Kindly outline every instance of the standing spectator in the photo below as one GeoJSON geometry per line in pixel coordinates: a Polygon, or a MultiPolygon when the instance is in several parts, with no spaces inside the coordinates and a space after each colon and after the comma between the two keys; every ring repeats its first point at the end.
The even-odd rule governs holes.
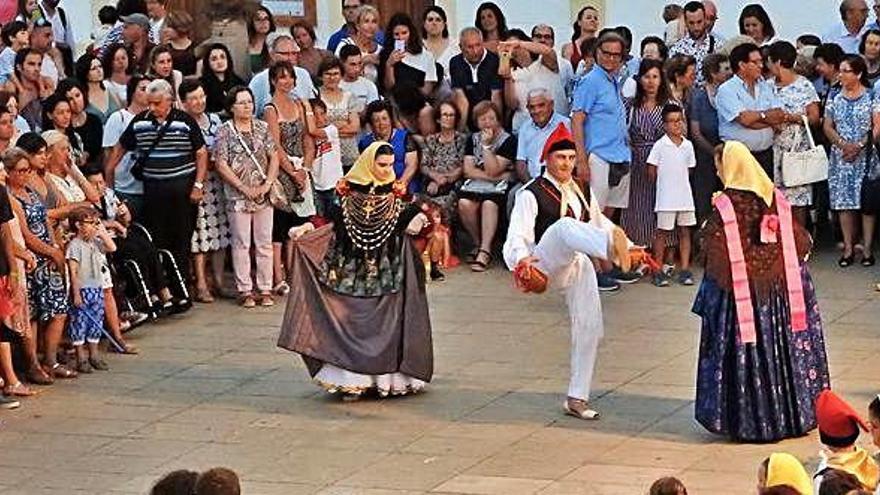
{"type": "Polygon", "coordinates": [[[41,0],[38,5],[42,11],[43,15],[51,24],[56,47],[63,53],[63,57],[65,61],[65,66],[70,66],[73,62],[73,54],[76,50],[77,46],[76,38],[67,12],[59,6],[60,0],[41,0]]]}
{"type": "Polygon", "coordinates": [[[20,114],[27,122],[32,130],[37,131],[42,129],[42,119],[43,115],[42,100],[49,97],[55,90],[55,82],[41,74],[43,55],[32,48],[23,48],[16,53],[14,74],[17,84],[11,81],[6,84],[7,90],[18,94],[20,114]]]}
{"type": "Polygon", "coordinates": [[[104,83],[104,73],[101,61],[91,53],[85,53],[77,60],[75,68],[75,77],[85,89],[84,97],[87,102],[87,111],[96,116],[103,125],[112,113],[121,108],[104,83]]]}
{"type": "MultiPolygon", "coordinates": [[[[621,214],[620,225],[635,244],[649,246],[654,238],[657,219],[655,212],[657,192],[657,184],[655,178],[650,175],[647,159],[654,145],[664,134],[663,110],[671,98],[661,62],[653,60],[643,60],[637,75],[639,81],[635,97],[627,102],[628,128],[628,138],[632,152],[632,162],[630,176],[630,193],[628,206],[621,214]]],[[[661,263],[666,260],[659,257],[659,253],[654,253],[654,257],[661,263]]]]}
{"type": "Polygon", "coordinates": [[[169,0],[145,0],[147,14],[149,18],[150,28],[149,35],[151,40],[156,40],[155,44],[167,43],[168,39],[163,39],[162,35],[166,24],[167,14],[166,6],[169,0]]]}
{"type": "Polygon", "coordinates": [[[342,89],[351,93],[356,101],[356,110],[362,118],[366,108],[369,103],[379,100],[379,95],[376,84],[362,76],[363,68],[362,56],[359,48],[352,45],[348,45],[341,48],[339,58],[343,67],[343,76],[340,85],[342,89]]]}
{"type": "Polygon", "coordinates": [[[44,116],[42,129],[47,130],[58,130],[68,138],[70,147],[68,159],[74,166],[83,166],[87,158],[83,146],[83,142],[79,135],[73,132],[71,124],[71,106],[63,94],[55,93],[44,100],[44,116]]]}
{"type": "Polygon", "coordinates": [[[716,4],[711,0],[703,0],[702,3],[704,7],[706,15],[706,24],[707,32],[715,37],[719,46],[724,44],[727,38],[720,33],[715,29],[718,16],[718,10],[716,4]]]}
{"type": "Polygon", "coordinates": [[[863,36],[859,48],[859,52],[865,59],[868,72],[868,78],[872,88],[875,82],[880,78],[880,29],[868,29],[863,36]]]}
{"type": "MultiPolygon", "coordinates": [[[[268,40],[270,55],[273,63],[286,61],[293,65],[295,73],[296,85],[291,94],[291,98],[305,99],[313,97],[316,93],[309,72],[297,65],[298,47],[290,35],[274,33],[268,40]]],[[[255,97],[257,114],[259,118],[267,102],[271,99],[268,68],[254,75],[248,85],[255,97]]]]}
{"type": "Polygon", "coordinates": [[[512,173],[511,167],[516,157],[517,139],[501,127],[501,111],[490,102],[480,102],[474,109],[474,118],[479,130],[471,135],[466,143],[463,167],[463,176],[465,180],[459,192],[458,212],[464,227],[476,247],[468,256],[472,271],[485,272],[491,264],[493,243],[497,231],[501,208],[505,208],[507,191],[512,173]]]}
{"type": "Polygon", "coordinates": [[[666,62],[666,77],[669,87],[670,98],[678,103],[685,109],[690,107],[691,96],[697,77],[697,67],[694,57],[687,55],[675,55],[666,62]]]}
{"type": "Polygon", "coordinates": [[[702,85],[705,81],[702,75],[702,65],[706,56],[715,52],[722,45],[707,27],[707,15],[704,4],[699,1],[691,1],[684,5],[684,17],[688,34],[671,46],[669,52],[670,56],[681,55],[692,56],[696,63],[697,84],[702,85]]]}
{"type": "Polygon", "coordinates": [[[489,100],[499,109],[503,109],[501,80],[497,77],[500,61],[498,56],[485,48],[481,31],[473,27],[467,27],[462,30],[459,38],[460,54],[453,57],[450,61],[450,68],[451,86],[453,90],[453,98],[465,122],[474,130],[476,125],[471,116],[470,110],[480,102],[489,100]]]}
{"type": "Polygon", "coordinates": [[[721,54],[712,54],[704,59],[702,72],[705,84],[694,92],[691,103],[690,114],[690,136],[695,148],[697,164],[691,180],[697,217],[700,226],[712,211],[711,200],[713,193],[721,189],[714,161],[714,150],[721,142],[718,129],[718,115],[716,107],[717,89],[731,77],[730,65],[727,57],[721,54]]]}
{"type": "Polygon", "coordinates": [[[102,162],[102,155],[103,127],[100,118],[86,110],[89,104],[84,87],[76,79],[66,79],[60,82],[56,93],[66,99],[70,107],[70,130],[77,136],[82,147],[83,157],[79,166],[99,166],[102,162]]]}
{"type": "Polygon", "coordinates": [[[194,21],[192,17],[188,12],[175,10],[168,14],[162,31],[163,43],[167,45],[170,51],[173,61],[173,66],[182,73],[183,76],[192,76],[196,74],[197,68],[197,61],[194,48],[194,44],[191,37],[193,31],[194,21]]]}
{"type": "Polygon", "coordinates": [[[14,21],[4,25],[0,34],[0,38],[4,47],[0,55],[0,84],[7,82],[14,72],[16,54],[22,49],[29,46],[29,39],[30,35],[28,25],[22,21],[14,21]]]}
{"type": "MultiPolygon", "coordinates": [[[[554,47],[532,41],[525,33],[518,29],[508,30],[507,38],[497,46],[500,53],[499,75],[505,80],[504,94],[507,108],[515,110],[511,127],[515,133],[529,118],[527,107],[527,96],[532,89],[545,88],[551,92],[556,112],[566,115],[569,113],[568,102],[560,74],[560,68],[554,47]]],[[[542,29],[541,34],[546,34],[542,29]]]]}
{"type": "Polygon", "coordinates": [[[442,75],[438,73],[438,79],[448,82],[450,78],[449,71],[450,60],[456,55],[460,53],[460,49],[456,43],[450,38],[449,27],[446,12],[441,6],[433,5],[425,9],[423,16],[422,34],[424,46],[433,56],[436,62],[442,69],[442,75]]]}
{"type": "Polygon", "coordinates": [[[313,144],[304,147],[313,146],[315,155],[311,168],[311,178],[313,182],[315,197],[315,209],[317,215],[328,218],[337,198],[335,190],[337,184],[344,174],[340,148],[338,128],[327,118],[327,107],[321,99],[316,99],[302,101],[306,116],[306,120],[309,136],[306,140],[312,139],[313,144]]]}
{"type": "MultiPolygon", "coordinates": [[[[640,60],[650,59],[659,61],[665,63],[668,57],[668,48],[660,37],[653,36],[644,37],[640,44],[640,60]]],[[[621,91],[622,95],[625,99],[632,99],[635,95],[638,83],[638,71],[624,81],[621,91]]]]}
{"type": "Polygon", "coordinates": [[[716,103],[719,121],[719,136],[724,141],[738,141],[743,143],[755,157],[769,177],[773,180],[773,127],[783,123],[785,114],[778,106],[772,86],[763,82],[761,78],[763,59],[759,47],[752,43],[746,43],[733,49],[730,55],[730,65],[734,72],[734,76],[719,87],[716,98],[716,103]]]}
{"type": "Polygon", "coordinates": [[[308,117],[300,101],[291,97],[291,92],[297,83],[297,75],[291,63],[282,61],[273,65],[268,69],[272,99],[263,111],[263,119],[267,122],[269,131],[280,150],[278,180],[291,202],[286,205],[275,205],[272,231],[274,287],[275,293],[281,296],[286,295],[290,289],[286,281],[289,275],[284,269],[291,267],[292,259],[288,233],[289,229],[303,224],[316,213],[309,176],[307,170],[316,154],[313,140],[306,138],[306,124],[308,117]]]}
{"type": "MultiPolygon", "coordinates": [[[[203,198],[203,192],[207,169],[208,155],[202,133],[197,123],[183,111],[173,108],[176,97],[170,84],[163,80],[154,80],[147,86],[147,102],[150,110],[136,116],[120,137],[113,159],[107,166],[114,169],[125,151],[136,151],[140,156],[140,167],[136,162],[134,176],[142,175],[143,179],[145,211],[144,219],[157,247],[170,250],[185,280],[189,280],[189,251],[197,212],[196,206],[203,198]],[[174,211],[175,215],[168,215],[167,211],[174,211]]],[[[183,306],[189,301],[177,301],[183,306]]]]}
{"type": "Polygon", "coordinates": [[[133,59],[129,50],[124,44],[113,44],[107,48],[101,60],[106,79],[105,84],[115,105],[123,109],[127,104],[127,86],[130,79],[135,70],[133,63],[133,59]]]}
{"type": "Polygon", "coordinates": [[[683,38],[687,31],[686,27],[683,7],[679,4],[671,3],[665,5],[662,12],[662,19],[665,25],[664,32],[664,40],[670,47],[683,38]]]}
{"type": "MultiPolygon", "coordinates": [[[[338,47],[343,40],[347,38],[351,38],[356,34],[360,7],[364,4],[361,0],[342,0],[342,12],[345,19],[345,24],[336,32],[331,35],[327,44],[327,50],[338,55],[338,47]]],[[[374,38],[376,43],[380,45],[383,43],[384,39],[382,31],[377,30],[374,38]]]]}
{"type": "Polygon", "coordinates": [[[629,200],[629,167],[632,154],[626,140],[626,121],[624,105],[616,82],[623,58],[625,47],[625,40],[616,33],[610,32],[599,37],[596,53],[597,63],[576,87],[572,109],[572,128],[577,150],[577,181],[589,183],[590,189],[595,194],[593,198],[608,214],[619,208],[626,208],[629,200]]]}
{"type": "Polygon", "coordinates": [[[249,39],[248,47],[249,63],[248,74],[256,74],[267,68],[271,60],[267,39],[270,34],[275,32],[276,28],[273,15],[267,7],[261,5],[253,12],[248,21],[247,28],[249,39]]]}
{"type": "Polygon", "coordinates": [[[303,22],[298,22],[291,27],[291,31],[297,44],[300,48],[299,57],[299,65],[308,71],[313,78],[317,76],[318,68],[321,62],[334,55],[332,53],[324,49],[316,47],[316,36],[313,26],[303,22]]]}
{"type": "MultiPolygon", "coordinates": [[[[223,287],[223,275],[225,260],[225,252],[230,243],[230,232],[222,181],[216,172],[213,160],[209,158],[208,171],[202,200],[199,204],[193,237],[191,245],[196,290],[195,301],[209,304],[215,300],[212,293],[221,294],[223,287]],[[210,279],[207,270],[210,262],[210,279]]],[[[184,110],[198,125],[203,135],[208,152],[213,154],[216,148],[215,143],[222,122],[217,113],[206,113],[206,94],[199,79],[186,78],[179,88],[178,95],[184,110]]]]}
{"type": "Polygon", "coordinates": [[[498,53],[498,45],[506,36],[508,29],[503,11],[493,2],[483,2],[477,9],[474,24],[481,32],[484,43],[486,49],[494,53],[498,53]]]}
{"type": "Polygon", "coordinates": [[[56,83],[66,75],[66,67],[62,53],[55,45],[52,24],[43,17],[37,19],[31,29],[30,42],[30,47],[43,55],[41,70],[41,74],[56,83]]]}
{"type": "Polygon", "coordinates": [[[360,117],[357,111],[357,103],[353,95],[340,87],[341,75],[343,68],[338,58],[332,56],[320,64],[318,72],[322,85],[319,92],[320,98],[325,104],[327,118],[337,129],[340,141],[342,163],[345,170],[350,169],[359,154],[357,144],[357,139],[361,132],[360,117]]]}
{"type": "Polygon", "coordinates": [[[600,17],[598,9],[590,4],[581,8],[573,25],[573,33],[570,42],[563,45],[561,52],[563,59],[570,61],[573,70],[576,70],[583,57],[580,47],[585,40],[591,39],[595,39],[600,28],[600,17]]]}
{"type": "Polygon", "coordinates": [[[458,130],[461,117],[457,107],[451,101],[444,101],[437,104],[434,110],[434,117],[439,127],[437,132],[426,137],[422,151],[421,170],[426,182],[425,193],[429,197],[443,209],[447,218],[451,218],[456,206],[456,188],[462,177],[463,163],[468,136],[458,130]]]}
{"type": "Polygon", "coordinates": [[[534,88],[526,95],[527,107],[530,119],[522,124],[518,130],[517,149],[515,166],[516,178],[521,185],[542,175],[546,164],[542,158],[544,145],[549,137],[561,122],[566,128],[570,128],[571,124],[568,117],[554,110],[553,95],[545,88],[534,88]]]}
{"type": "Polygon", "coordinates": [[[109,277],[106,254],[116,250],[116,245],[105,228],[101,224],[99,213],[94,209],[81,207],[71,213],[69,223],[74,236],[66,246],[66,256],[73,306],[70,310],[70,323],[68,332],[76,354],[77,372],[88,374],[95,370],[105,371],[109,369],[107,363],[101,358],[98,346],[102,333],[104,321],[104,293],[103,286],[105,278],[109,277]]]}
{"type": "Polygon", "coordinates": [[[777,127],[774,142],[774,174],[776,187],[782,191],[792,206],[792,213],[802,226],[806,226],[807,212],[812,202],[812,184],[787,188],[783,185],[782,167],[783,155],[787,152],[797,152],[809,149],[809,127],[805,127],[802,117],[807,116],[810,126],[819,124],[819,99],[814,87],[805,77],[797,75],[793,69],[797,56],[794,46],[785,41],[778,41],[769,46],[769,66],[775,80],[776,97],[781,108],[786,114],[784,123],[777,127]]]}
{"type": "Polygon", "coordinates": [[[141,73],[147,73],[150,66],[150,54],[156,45],[151,40],[149,34],[151,29],[150,22],[147,15],[136,13],[131,15],[121,18],[124,23],[124,29],[122,34],[122,38],[129,49],[129,53],[132,58],[130,62],[135,69],[141,73]]]}
{"type": "MultiPolygon", "coordinates": [[[[97,46],[98,56],[103,58],[108,48],[114,44],[121,43],[124,41],[123,34],[125,27],[125,17],[135,14],[142,14],[146,19],[146,6],[144,0],[118,0],[116,4],[117,16],[117,21],[113,27],[108,31],[101,45],[97,46]]],[[[156,45],[159,41],[159,38],[152,38],[148,40],[156,45]]]]}
{"type": "Polygon", "coordinates": [[[244,84],[243,80],[236,74],[229,49],[224,45],[219,43],[215,43],[208,46],[202,58],[202,74],[200,78],[206,95],[207,113],[219,113],[225,110],[225,99],[229,90],[233,87],[244,84]]]}
{"type": "Polygon", "coordinates": [[[422,191],[418,162],[418,150],[411,134],[405,129],[395,127],[393,107],[386,101],[379,101],[369,104],[366,112],[366,120],[370,125],[372,131],[362,136],[358,144],[359,149],[363,150],[376,141],[384,141],[391,144],[394,151],[394,169],[396,180],[406,186],[410,194],[415,194],[422,191]]]}
{"type": "Polygon", "coordinates": [[[156,79],[162,79],[168,82],[176,92],[183,78],[181,72],[174,68],[172,54],[168,45],[161,45],[153,48],[150,54],[150,66],[147,73],[156,79]]]}
{"type": "Polygon", "coordinates": [[[24,160],[20,160],[10,167],[7,183],[9,191],[20,207],[20,223],[26,246],[36,257],[36,268],[27,274],[28,284],[28,299],[31,304],[31,323],[33,335],[40,334],[43,339],[43,367],[51,377],[64,379],[77,377],[76,372],[57,362],[57,352],[67,318],[68,302],[66,287],[63,274],[66,265],[63,252],[58,246],[49,222],[46,205],[37,193],[29,187],[30,165],[24,160]]]}
{"type": "Polygon", "coordinates": [[[838,213],[843,239],[843,251],[838,263],[840,267],[848,267],[854,263],[854,246],[860,218],[864,241],[864,256],[873,265],[873,254],[871,247],[874,231],[875,215],[860,214],[862,181],[866,173],[871,145],[872,109],[872,96],[868,85],[866,67],[863,59],[856,55],[846,55],[840,65],[841,92],[827,105],[824,126],[824,130],[832,144],[829,159],[829,188],[831,209],[838,213]]]}
{"type": "Polygon", "coordinates": [[[776,33],[773,25],[765,9],[759,4],[750,4],[745,6],[741,12],[738,23],[740,34],[751,37],[756,45],[760,47],[766,46],[774,42],[776,33]]]}
{"type": "Polygon", "coordinates": [[[839,45],[846,54],[857,54],[861,39],[867,29],[867,22],[869,11],[868,5],[865,0],[842,0],[839,7],[839,13],[841,18],[841,22],[836,24],[826,31],[822,38],[823,43],[833,43],[839,45]]]}
{"type": "MultiPolygon", "coordinates": [[[[656,227],[653,241],[652,254],[659,263],[665,260],[665,250],[674,230],[678,232],[680,259],[680,270],[677,281],[682,285],[689,286],[694,284],[693,277],[689,269],[691,250],[691,230],[696,224],[695,210],[689,182],[689,176],[696,163],[693,145],[685,136],[686,120],[681,107],[673,103],[668,103],[662,109],[662,117],[665,134],[652,146],[646,161],[649,180],[656,183],[656,199],[655,203],[656,227]]],[[[654,275],[654,285],[659,287],[668,286],[670,273],[664,270],[654,275]]]]}
{"type": "Polygon", "coordinates": [[[357,9],[356,20],[356,31],[348,37],[344,38],[338,43],[335,53],[339,57],[341,47],[348,45],[355,45],[360,49],[364,66],[364,77],[374,82],[378,81],[379,73],[378,66],[380,61],[379,57],[382,47],[382,43],[376,40],[380,31],[379,26],[380,18],[378,10],[370,5],[363,5],[357,9]]]}
{"type": "Polygon", "coordinates": [[[147,94],[147,88],[151,80],[148,76],[136,75],[129,80],[127,106],[121,109],[110,116],[105,124],[102,145],[104,149],[104,178],[119,198],[123,200],[129,207],[133,216],[139,219],[144,215],[143,183],[132,175],[131,168],[135,162],[136,156],[134,151],[125,152],[122,156],[115,156],[120,137],[127,128],[135,116],[147,110],[148,103],[147,94]]]}
{"type": "Polygon", "coordinates": [[[428,96],[432,94],[438,81],[435,61],[432,53],[424,48],[421,37],[418,30],[409,16],[405,14],[395,14],[389,21],[386,28],[385,41],[381,51],[379,67],[381,76],[380,87],[390,90],[402,84],[410,85],[419,89],[423,95],[428,96]],[[396,47],[402,42],[404,48],[401,50],[396,47]]]}
{"type": "Polygon", "coordinates": [[[233,117],[220,128],[214,153],[217,171],[226,183],[225,190],[232,237],[232,259],[240,305],[246,308],[253,308],[258,303],[262,306],[274,306],[272,291],[272,267],[273,263],[272,246],[273,210],[268,200],[268,192],[278,173],[278,157],[273,139],[265,122],[254,119],[253,96],[248,88],[240,86],[231,90],[228,96],[227,112],[233,117]],[[257,299],[253,295],[254,282],[252,278],[251,247],[255,251],[257,299]]]}

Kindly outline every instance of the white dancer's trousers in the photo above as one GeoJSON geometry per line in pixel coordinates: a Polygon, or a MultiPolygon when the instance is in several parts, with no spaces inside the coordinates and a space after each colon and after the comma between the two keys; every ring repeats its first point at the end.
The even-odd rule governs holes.
{"type": "Polygon", "coordinates": [[[605,230],[569,217],[563,217],[547,229],[536,246],[534,254],[538,259],[537,268],[549,275],[551,284],[563,292],[571,321],[571,340],[569,397],[588,401],[599,343],[604,333],[603,320],[596,273],[589,256],[605,259],[607,255],[609,236],[605,230]]]}

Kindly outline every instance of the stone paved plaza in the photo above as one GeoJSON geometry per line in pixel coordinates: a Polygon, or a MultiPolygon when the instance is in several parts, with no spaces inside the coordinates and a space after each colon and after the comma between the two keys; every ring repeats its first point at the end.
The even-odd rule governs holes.
{"type": "MultiPolygon", "coordinates": [[[[245,494],[409,494],[413,493],[544,494],[641,494],[658,476],[675,475],[684,480],[691,494],[754,494],[756,465],[770,452],[783,449],[815,463],[817,434],[775,445],[736,445],[705,433],[692,419],[698,321],[689,311],[695,288],[658,289],[644,282],[605,297],[606,333],[598,364],[595,405],[605,415],[600,422],[582,422],[559,413],[567,382],[568,331],[561,299],[555,294],[527,297],[514,293],[508,274],[497,267],[483,275],[462,268],[452,272],[446,283],[429,285],[437,372],[427,394],[398,399],[344,403],[327,397],[310,382],[298,356],[274,348],[283,307],[245,311],[226,301],[196,308],[189,315],[136,329],[130,336],[143,352],[140,356],[109,356],[112,371],[54,385],[16,411],[0,412],[0,494],[143,494],[162,473],[179,468],[203,469],[223,464],[240,473],[245,494]]],[[[877,344],[880,294],[872,292],[872,271],[856,266],[845,271],[837,269],[831,252],[813,261],[824,319],[834,387],[862,410],[880,389],[877,344]]]]}

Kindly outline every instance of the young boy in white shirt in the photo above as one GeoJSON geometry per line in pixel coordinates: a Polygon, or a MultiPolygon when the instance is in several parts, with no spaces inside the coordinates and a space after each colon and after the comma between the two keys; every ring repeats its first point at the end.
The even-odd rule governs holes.
{"type": "MultiPolygon", "coordinates": [[[[653,245],[653,256],[659,263],[665,259],[665,249],[669,235],[677,226],[679,231],[680,265],[678,280],[682,285],[694,285],[693,277],[689,269],[691,250],[691,228],[696,225],[695,207],[691,191],[689,177],[691,171],[696,165],[694,149],[692,143],[684,137],[685,125],[684,115],[681,107],[675,104],[666,104],[661,111],[666,134],[654,144],[647,159],[649,180],[656,181],[656,197],[655,208],[657,223],[653,245]]],[[[654,275],[654,286],[664,287],[669,285],[671,274],[662,271],[654,275]]]]}
{"type": "Polygon", "coordinates": [[[306,120],[309,137],[314,140],[315,156],[310,168],[315,195],[315,200],[316,211],[319,216],[326,217],[336,198],[335,190],[337,182],[344,176],[338,128],[327,119],[326,106],[320,98],[315,98],[310,100],[302,100],[306,110],[306,120]]]}

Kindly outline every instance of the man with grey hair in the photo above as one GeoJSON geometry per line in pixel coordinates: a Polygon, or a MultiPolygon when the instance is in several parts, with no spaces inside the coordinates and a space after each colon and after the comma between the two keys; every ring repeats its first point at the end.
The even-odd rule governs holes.
{"type": "Polygon", "coordinates": [[[823,43],[834,43],[838,45],[848,54],[859,54],[859,47],[862,37],[867,29],[867,21],[870,10],[865,0],[844,0],[840,3],[839,10],[841,21],[832,26],[823,36],[822,39],[823,43]]]}
{"type": "Polygon", "coordinates": [[[453,101],[461,113],[463,122],[467,122],[472,130],[476,130],[475,124],[470,117],[470,111],[479,101],[490,100],[503,113],[502,91],[503,85],[502,81],[498,76],[498,72],[500,60],[498,56],[485,48],[482,35],[479,29],[472,27],[466,27],[460,33],[460,45],[461,53],[450,59],[449,70],[453,95],[453,101]]]}
{"type": "MultiPolygon", "coordinates": [[[[146,89],[148,110],[135,116],[120,137],[106,166],[114,169],[125,152],[133,152],[137,157],[132,167],[132,175],[143,181],[144,199],[144,215],[143,222],[152,235],[156,247],[170,250],[185,280],[189,279],[189,251],[196,220],[197,206],[203,198],[204,181],[207,173],[208,153],[201,129],[192,117],[181,110],[174,108],[175,96],[173,87],[162,78],[149,82],[146,89]]],[[[188,294],[181,294],[177,303],[180,308],[189,307],[188,294]]]]}
{"type": "MultiPolygon", "coordinates": [[[[289,34],[283,33],[271,33],[266,40],[272,64],[286,60],[294,66],[296,84],[291,94],[291,98],[304,99],[311,99],[317,94],[308,71],[298,66],[298,60],[300,48],[289,34]]],[[[254,96],[255,112],[257,116],[261,117],[265,106],[272,98],[270,91],[269,70],[268,68],[254,75],[249,85],[254,96]]]]}

